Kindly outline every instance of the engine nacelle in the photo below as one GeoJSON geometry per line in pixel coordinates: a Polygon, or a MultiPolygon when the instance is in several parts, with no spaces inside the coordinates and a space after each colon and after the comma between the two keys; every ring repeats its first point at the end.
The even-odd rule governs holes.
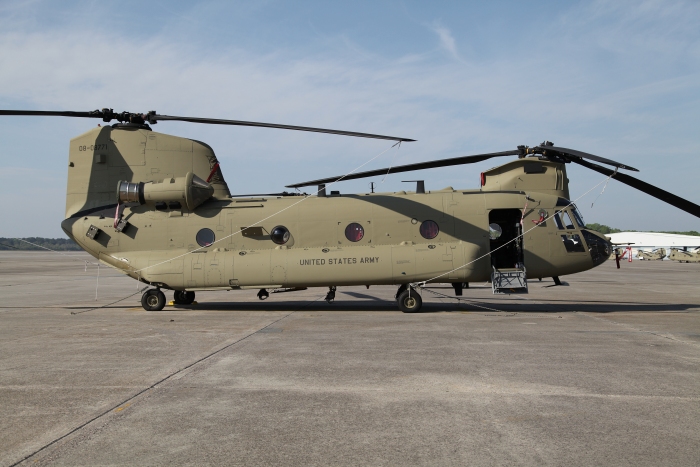
{"type": "Polygon", "coordinates": [[[179,177],[144,183],[138,182],[119,181],[117,187],[117,197],[119,203],[155,204],[159,202],[183,202],[189,210],[193,210],[213,195],[215,189],[208,183],[189,171],[185,177],[179,177]]]}

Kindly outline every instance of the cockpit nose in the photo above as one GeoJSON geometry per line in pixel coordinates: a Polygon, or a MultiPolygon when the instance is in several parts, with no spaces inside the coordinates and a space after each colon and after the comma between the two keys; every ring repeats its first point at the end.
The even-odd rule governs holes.
{"type": "Polygon", "coordinates": [[[583,229],[582,233],[589,249],[594,265],[597,266],[605,262],[610,256],[613,250],[612,245],[608,238],[601,234],[600,233],[583,229]]]}
{"type": "Polygon", "coordinates": [[[66,233],[67,236],[74,240],[75,240],[73,233],[73,225],[75,224],[76,220],[75,218],[67,218],[61,222],[61,226],[62,230],[66,233]]]}

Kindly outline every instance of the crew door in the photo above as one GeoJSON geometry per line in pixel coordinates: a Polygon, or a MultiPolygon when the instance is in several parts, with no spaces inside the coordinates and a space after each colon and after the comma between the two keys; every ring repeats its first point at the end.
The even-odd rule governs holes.
{"type": "Polygon", "coordinates": [[[522,212],[518,209],[496,209],[489,212],[489,231],[491,258],[491,265],[497,269],[522,268],[524,262],[523,253],[523,243],[521,219],[522,212]]]}

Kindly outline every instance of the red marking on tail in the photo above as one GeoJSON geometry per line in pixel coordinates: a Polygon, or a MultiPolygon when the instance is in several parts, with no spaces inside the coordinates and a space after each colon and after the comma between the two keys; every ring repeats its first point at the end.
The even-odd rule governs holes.
{"type": "Polygon", "coordinates": [[[212,169],[206,181],[208,183],[209,183],[215,173],[219,168],[219,163],[217,162],[212,169]]]}

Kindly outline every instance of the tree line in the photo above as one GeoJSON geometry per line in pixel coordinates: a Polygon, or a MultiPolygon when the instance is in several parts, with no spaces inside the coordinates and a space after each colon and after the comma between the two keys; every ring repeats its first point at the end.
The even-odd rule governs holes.
{"type": "MultiPolygon", "coordinates": [[[[595,223],[587,223],[586,228],[597,231],[603,234],[609,234],[623,232],[623,231],[630,232],[639,232],[634,230],[623,230],[616,228],[610,227],[606,225],[595,223]]],[[[694,231],[654,231],[654,233],[679,234],[682,235],[696,236],[700,236],[700,232],[692,230],[694,231]]]]}
{"type": "Polygon", "coordinates": [[[43,248],[48,248],[52,250],[63,251],[83,251],[73,240],[65,238],[54,238],[32,237],[27,237],[22,239],[10,238],[4,238],[0,237],[0,250],[10,251],[14,250],[35,251],[47,251],[43,248]]]}

